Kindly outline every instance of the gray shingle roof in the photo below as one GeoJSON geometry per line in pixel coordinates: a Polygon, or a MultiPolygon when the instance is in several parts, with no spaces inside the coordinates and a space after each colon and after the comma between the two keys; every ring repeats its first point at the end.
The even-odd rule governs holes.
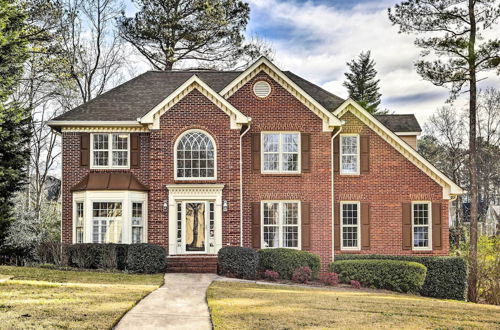
{"type": "MultiPolygon", "coordinates": [[[[146,114],[195,74],[215,91],[219,92],[239,75],[243,71],[148,71],[106,92],[90,101],[75,108],[55,118],[54,121],[133,121],[146,114]]],[[[345,100],[302,78],[289,71],[282,72],[319,103],[328,110],[332,111],[342,104],[345,100]]],[[[413,115],[380,115],[376,118],[393,131],[400,132],[420,131],[420,126],[413,115]]]]}
{"type": "Polygon", "coordinates": [[[375,115],[374,117],[378,120],[385,126],[394,132],[422,132],[421,128],[416,118],[413,114],[392,114],[388,115],[375,115]]]}

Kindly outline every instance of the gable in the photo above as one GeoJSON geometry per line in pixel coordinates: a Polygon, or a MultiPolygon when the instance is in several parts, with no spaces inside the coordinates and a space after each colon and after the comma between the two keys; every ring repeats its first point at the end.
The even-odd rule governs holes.
{"type": "Polygon", "coordinates": [[[323,131],[328,132],[332,131],[337,126],[342,125],[342,122],[316,100],[307,93],[265,57],[262,57],[246,70],[242,73],[223,89],[220,93],[223,97],[227,99],[230,97],[239,89],[261,72],[264,72],[284,88],[314,113],[323,120],[323,131]]]}
{"type": "Polygon", "coordinates": [[[411,162],[441,186],[443,187],[443,199],[450,199],[452,195],[460,195],[464,193],[462,189],[435,167],[416,151],[393,132],[386,127],[381,123],[372,115],[351,99],[350,98],[333,113],[340,118],[347,112],[351,113],[388,143],[411,162]]]}
{"type": "Polygon", "coordinates": [[[192,91],[196,89],[213,103],[227,115],[230,117],[230,129],[241,129],[242,125],[248,124],[251,120],[244,115],[205,83],[196,75],[194,75],[180,86],[171,94],[142,117],[137,120],[142,124],[146,124],[151,129],[160,129],[160,117],[166,112],[192,91]]]}

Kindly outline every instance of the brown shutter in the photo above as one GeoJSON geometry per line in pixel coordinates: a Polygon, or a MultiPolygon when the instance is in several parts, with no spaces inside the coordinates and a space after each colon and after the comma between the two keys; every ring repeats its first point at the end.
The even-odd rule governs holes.
{"type": "Polygon", "coordinates": [[[403,203],[402,208],[402,245],[403,250],[411,250],[412,248],[412,213],[411,215],[412,210],[411,203],[403,203]]]}
{"type": "Polygon", "coordinates": [[[369,173],[369,136],[360,136],[360,172],[363,173],[369,173]]]}
{"type": "Polygon", "coordinates": [[[251,139],[252,139],[251,144],[252,169],[253,172],[260,173],[261,157],[260,146],[261,148],[261,137],[260,133],[253,133],[251,139]]]}
{"type": "Polygon", "coordinates": [[[132,133],[130,136],[130,150],[131,164],[131,168],[139,168],[140,166],[140,138],[138,133],[132,133]]]}
{"type": "Polygon", "coordinates": [[[368,203],[361,203],[361,248],[364,250],[370,249],[370,204],[368,203]]]}
{"type": "Polygon", "coordinates": [[[340,232],[340,211],[341,213],[340,207],[340,203],[335,203],[334,206],[334,249],[339,250],[340,250],[340,241],[341,237],[340,232]]]}
{"type": "Polygon", "coordinates": [[[333,143],[334,161],[334,173],[339,173],[340,169],[340,140],[338,136],[334,139],[333,143]]]}
{"type": "Polygon", "coordinates": [[[301,205],[301,245],[302,250],[309,250],[311,247],[311,235],[310,216],[311,206],[309,202],[302,202],[301,205]]]}
{"type": "Polygon", "coordinates": [[[260,214],[261,216],[260,208],[261,204],[258,202],[256,203],[251,203],[251,207],[252,229],[252,247],[256,249],[260,249],[261,247],[261,232],[260,214]]]}
{"type": "Polygon", "coordinates": [[[301,133],[301,168],[302,172],[307,173],[311,171],[311,134],[307,133],[301,133]]]}
{"type": "Polygon", "coordinates": [[[432,203],[432,245],[433,249],[437,250],[441,250],[442,248],[442,222],[441,203],[432,203]]]}
{"type": "Polygon", "coordinates": [[[90,159],[90,133],[81,133],[80,136],[80,166],[85,167],[89,167],[90,159]]]}

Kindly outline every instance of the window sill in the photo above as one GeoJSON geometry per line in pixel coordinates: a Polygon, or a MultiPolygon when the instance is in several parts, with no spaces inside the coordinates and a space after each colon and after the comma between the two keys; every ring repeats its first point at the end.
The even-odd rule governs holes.
{"type": "Polygon", "coordinates": [[[302,176],[302,173],[260,173],[261,176],[266,177],[298,177],[302,176]]]}
{"type": "Polygon", "coordinates": [[[342,254],[361,254],[362,251],[360,250],[347,250],[342,249],[338,250],[342,254]]]}
{"type": "Polygon", "coordinates": [[[412,249],[412,253],[417,254],[426,254],[431,253],[434,251],[431,249],[416,249],[418,250],[412,249]]]}

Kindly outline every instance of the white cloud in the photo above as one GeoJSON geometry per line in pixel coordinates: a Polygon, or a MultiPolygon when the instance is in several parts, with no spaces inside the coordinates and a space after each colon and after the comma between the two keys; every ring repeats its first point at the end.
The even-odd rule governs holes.
{"type": "MultiPolygon", "coordinates": [[[[283,70],[290,70],[322,86],[326,89],[342,97],[346,97],[346,92],[342,85],[347,62],[356,57],[362,50],[371,50],[379,74],[382,97],[382,108],[387,108],[397,113],[414,113],[421,123],[439,107],[443,105],[448,95],[447,90],[423,80],[415,71],[413,64],[419,57],[419,51],[413,44],[414,36],[398,34],[396,28],[390,24],[386,9],[398,1],[378,1],[356,5],[350,9],[337,9],[333,7],[307,1],[302,3],[273,0],[249,0],[253,12],[249,30],[265,32],[264,38],[269,34],[276,51],[275,61],[283,70]],[[285,35],[273,36],[276,31],[285,35]]],[[[482,83],[500,87],[500,79],[494,78],[482,83]]],[[[458,107],[464,102],[457,102],[458,107]]]]}

